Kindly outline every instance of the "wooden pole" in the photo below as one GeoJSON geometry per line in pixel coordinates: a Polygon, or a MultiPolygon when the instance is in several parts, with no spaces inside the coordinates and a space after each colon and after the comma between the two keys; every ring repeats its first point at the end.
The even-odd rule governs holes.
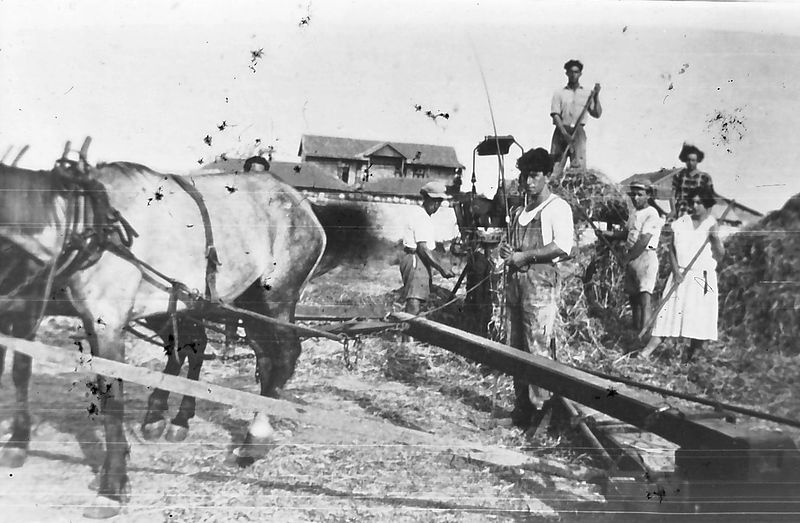
{"type": "Polygon", "coordinates": [[[12,167],[15,167],[24,155],[28,150],[30,146],[26,144],[18,153],[17,155],[11,164],[12,167]]]}

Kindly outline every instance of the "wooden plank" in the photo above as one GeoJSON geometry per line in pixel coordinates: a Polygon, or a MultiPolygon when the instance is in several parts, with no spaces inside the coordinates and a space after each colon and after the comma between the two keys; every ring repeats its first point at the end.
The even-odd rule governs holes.
{"type": "Polygon", "coordinates": [[[386,421],[355,418],[342,412],[333,412],[308,406],[300,406],[284,400],[269,398],[208,383],[198,382],[103,358],[90,356],[78,350],[55,347],[40,342],[26,340],[0,335],[0,344],[11,350],[30,356],[39,362],[57,366],[68,372],[99,374],[139,384],[149,388],[160,388],[175,393],[193,396],[197,398],[264,413],[308,424],[373,438],[378,434],[390,432],[405,444],[431,447],[469,459],[501,467],[525,468],[572,479],[587,480],[604,477],[604,471],[576,465],[567,465],[505,449],[495,448],[478,443],[448,440],[423,432],[396,426],[386,421]]]}
{"type": "MultiPolygon", "coordinates": [[[[548,358],[524,352],[503,344],[480,337],[428,319],[401,312],[390,314],[390,319],[406,322],[408,326],[407,334],[420,340],[488,365],[509,375],[526,380],[559,395],[656,434],[687,449],[741,449],[752,438],[777,434],[746,424],[735,425],[714,419],[698,420],[687,419],[682,411],[665,403],[662,396],[599,377],[548,358]]],[[[796,448],[790,453],[800,456],[796,448]]]]}
{"type": "Polygon", "coordinates": [[[382,318],[391,311],[391,308],[385,308],[381,306],[347,305],[318,305],[298,304],[296,310],[295,319],[299,321],[341,321],[355,318],[374,319],[378,319],[382,318]]]}

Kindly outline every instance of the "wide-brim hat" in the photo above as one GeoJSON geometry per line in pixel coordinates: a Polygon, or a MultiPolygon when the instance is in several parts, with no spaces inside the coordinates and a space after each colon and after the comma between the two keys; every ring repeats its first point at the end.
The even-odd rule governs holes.
{"type": "Polygon", "coordinates": [[[432,181],[425,184],[420,190],[420,194],[436,199],[449,199],[450,195],[446,191],[446,187],[444,183],[436,181],[432,181]]]}
{"type": "Polygon", "coordinates": [[[687,162],[687,156],[692,153],[696,154],[698,163],[702,162],[704,158],[704,152],[695,145],[687,141],[685,141],[682,146],[679,156],[679,160],[683,162],[687,162]]]}

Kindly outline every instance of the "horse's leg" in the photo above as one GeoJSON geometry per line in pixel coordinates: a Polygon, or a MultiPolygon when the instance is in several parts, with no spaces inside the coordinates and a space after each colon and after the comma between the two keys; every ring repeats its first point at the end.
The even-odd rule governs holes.
{"type": "MultiPolygon", "coordinates": [[[[248,339],[256,354],[258,371],[260,380],[261,396],[278,398],[281,390],[292,375],[301,350],[300,339],[293,329],[279,327],[254,320],[246,319],[245,323],[248,339]]],[[[241,466],[246,466],[265,455],[269,445],[274,444],[275,434],[267,415],[258,412],[249,426],[243,445],[238,451],[237,463],[241,466]]],[[[289,303],[272,309],[271,316],[284,321],[293,321],[295,303],[289,303]]]]}
{"type": "MultiPolygon", "coordinates": [[[[0,318],[0,333],[11,336],[13,335],[13,321],[8,318],[0,318]]],[[[5,370],[5,365],[6,347],[1,345],[0,346],[0,378],[5,370]]]]}
{"type": "MultiPolygon", "coordinates": [[[[124,401],[123,380],[98,376],[95,389],[93,391],[103,418],[106,440],[106,456],[100,475],[98,495],[93,503],[84,510],[84,517],[98,519],[112,517],[120,513],[123,504],[127,502],[130,490],[127,473],[127,458],[129,454],[129,446],[126,439],[124,424],[124,401]]],[[[124,362],[124,345],[121,338],[124,321],[113,322],[108,318],[105,329],[98,331],[93,329],[96,320],[84,320],[84,324],[92,349],[92,354],[119,362],[124,362]]]]}
{"type": "MultiPolygon", "coordinates": [[[[0,466],[16,468],[21,467],[26,460],[30,441],[31,423],[28,400],[28,392],[32,366],[32,361],[30,357],[19,353],[14,353],[13,368],[13,380],[15,388],[15,410],[13,420],[11,437],[0,452],[0,466]]],[[[32,315],[16,315],[11,328],[12,334],[27,333],[33,328],[36,318],[32,315]]],[[[3,359],[5,356],[5,347],[3,347],[3,359]]]]}
{"type": "MultiPolygon", "coordinates": [[[[180,358],[181,364],[188,356],[189,366],[187,373],[187,379],[198,381],[203,361],[203,357],[207,344],[207,338],[204,327],[188,320],[179,323],[180,337],[181,341],[180,358]]],[[[195,416],[195,407],[196,401],[194,396],[184,395],[182,399],[178,413],[172,420],[165,438],[171,442],[183,441],[188,434],[189,420],[195,416]]]]}
{"type": "MultiPolygon", "coordinates": [[[[166,427],[165,413],[168,409],[168,403],[169,391],[156,388],[148,398],[148,407],[141,426],[142,435],[147,440],[154,440],[160,438],[166,427]]],[[[145,319],[148,328],[158,333],[164,342],[166,347],[174,341],[171,322],[163,316],[145,319]]],[[[179,349],[177,358],[172,354],[168,354],[167,363],[163,372],[169,375],[178,375],[182,366],[185,356],[179,349]]],[[[174,346],[169,350],[175,350],[174,346]]],[[[181,324],[178,329],[181,330],[181,324]]]]}

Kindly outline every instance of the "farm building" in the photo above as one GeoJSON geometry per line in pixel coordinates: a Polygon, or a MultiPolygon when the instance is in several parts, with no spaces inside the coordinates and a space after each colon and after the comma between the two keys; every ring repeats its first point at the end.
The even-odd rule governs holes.
{"type": "MultiPolygon", "coordinates": [[[[378,179],[356,185],[349,185],[325,171],[317,165],[308,162],[298,163],[272,161],[268,171],[299,191],[318,209],[327,206],[347,207],[363,215],[363,223],[376,237],[394,242],[401,239],[410,218],[408,205],[418,205],[422,198],[418,190],[430,179],[400,178],[378,179]]],[[[434,216],[434,237],[437,241],[446,242],[458,235],[454,211],[445,201],[441,208],[434,216]]],[[[220,157],[193,174],[211,174],[222,173],[235,175],[244,172],[245,159],[220,157]]],[[[449,175],[445,182],[450,183],[453,177],[449,175]]]]}
{"type": "MultiPolygon", "coordinates": [[[[647,181],[652,185],[655,191],[655,198],[664,211],[669,212],[670,208],[669,201],[672,195],[672,176],[682,168],[674,167],[670,169],[663,168],[658,171],[647,173],[635,174],[619,183],[623,187],[635,181],[647,181]]],[[[736,230],[756,222],[764,216],[761,212],[736,202],[735,202],[722,223],[732,229],[736,230]]],[[[731,200],[717,193],[719,201],[712,209],[712,214],[719,220],[731,201],[731,200]]]]}
{"type": "MultiPolygon", "coordinates": [[[[411,179],[424,180],[419,186],[433,178],[448,182],[464,167],[458,160],[453,147],[424,144],[405,143],[310,135],[302,135],[298,154],[303,164],[311,164],[349,185],[366,184],[384,179],[411,179]]],[[[364,190],[369,190],[365,185],[364,190]]]]}

